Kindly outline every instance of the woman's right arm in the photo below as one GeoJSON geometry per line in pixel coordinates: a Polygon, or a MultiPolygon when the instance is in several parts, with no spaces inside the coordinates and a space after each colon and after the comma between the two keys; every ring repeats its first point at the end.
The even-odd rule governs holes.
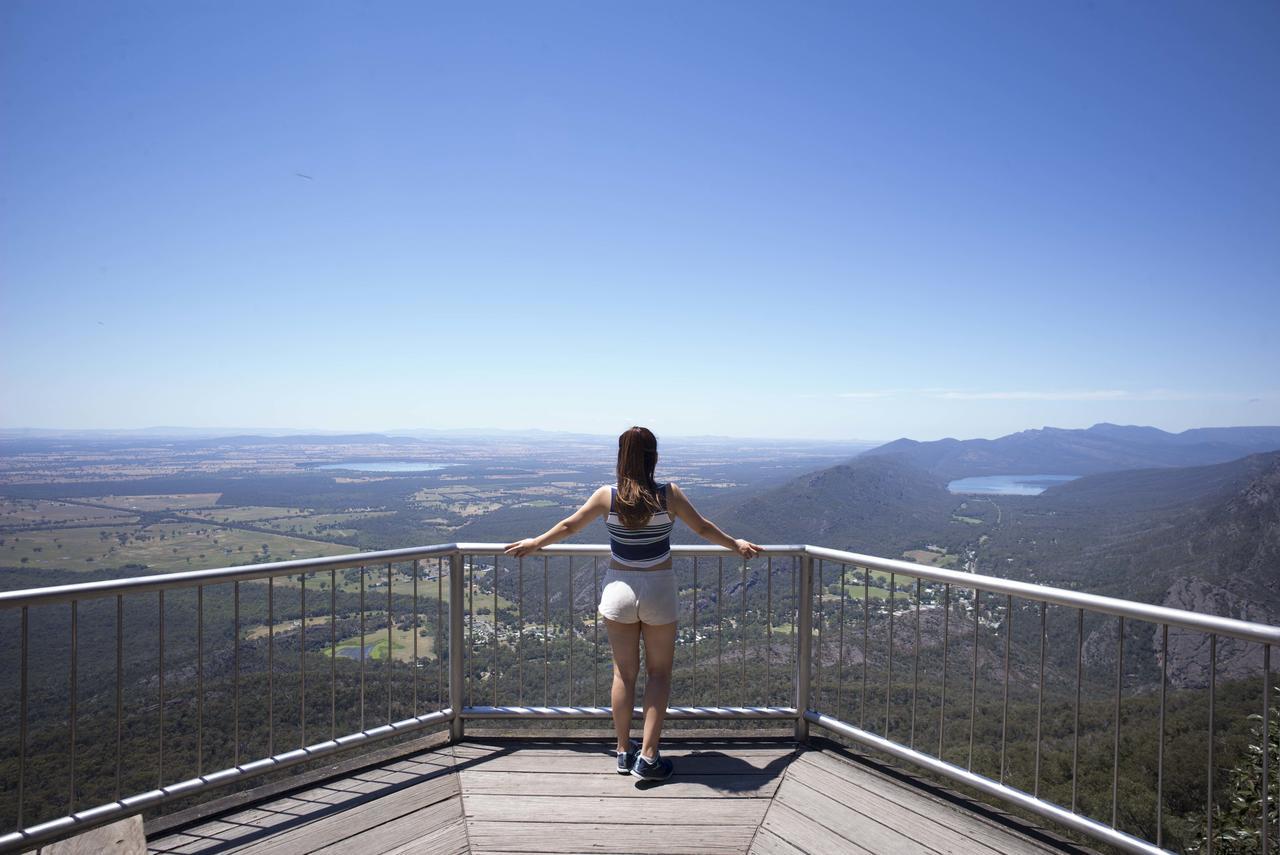
{"type": "Polygon", "coordinates": [[[695,509],[681,490],[674,484],[669,484],[668,506],[672,513],[681,520],[696,534],[712,543],[726,547],[736,552],[744,558],[752,558],[760,551],[760,547],[746,540],[731,538],[713,523],[705,518],[695,509]]]}

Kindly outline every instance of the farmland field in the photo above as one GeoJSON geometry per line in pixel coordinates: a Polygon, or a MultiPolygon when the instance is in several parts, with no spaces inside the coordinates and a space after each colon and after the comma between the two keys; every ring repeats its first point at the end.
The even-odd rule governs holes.
{"type": "Polygon", "coordinates": [[[177,510],[209,507],[215,505],[222,493],[194,493],[192,494],[155,495],[109,495],[87,499],[84,501],[128,510],[147,511],[177,510]]]}
{"type": "Polygon", "coordinates": [[[51,529],[6,534],[0,547],[0,565],[36,568],[94,569],[139,564],[158,571],[194,569],[339,554],[351,551],[350,547],[279,535],[187,523],[163,523],[149,526],[80,527],[51,529]]]}
{"type": "Polygon", "coordinates": [[[90,524],[108,522],[129,522],[137,520],[137,516],[120,510],[43,500],[16,500],[0,499],[0,528],[40,525],[90,524]]]}

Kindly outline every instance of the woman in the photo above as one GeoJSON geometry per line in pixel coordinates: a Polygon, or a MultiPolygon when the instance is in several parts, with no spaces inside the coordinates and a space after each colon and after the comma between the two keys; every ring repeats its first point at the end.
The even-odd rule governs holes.
{"type": "Polygon", "coordinates": [[[520,557],[575,534],[597,517],[605,518],[610,537],[611,559],[605,576],[598,611],[604,618],[613,654],[614,672],[611,701],[617,741],[617,772],[646,780],[663,780],[672,774],[672,762],[659,756],[659,740],[670,693],[676,633],[677,587],[670,552],[670,531],[677,517],[702,538],[735,551],[744,558],[754,557],[760,548],[749,541],[731,538],[715,525],[701,516],[674,483],[658,485],[653,476],[658,457],[656,437],[647,428],[632,427],[619,437],[616,487],[601,486],[576,512],[541,535],[507,545],[505,553],[520,557]],[[644,641],[647,678],[643,702],[644,718],[643,740],[638,755],[630,738],[641,637],[644,641]]]}

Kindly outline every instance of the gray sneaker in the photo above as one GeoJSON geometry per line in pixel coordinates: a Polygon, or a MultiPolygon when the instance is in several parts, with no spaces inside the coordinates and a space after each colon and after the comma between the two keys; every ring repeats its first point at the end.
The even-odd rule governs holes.
{"type": "Polygon", "coordinates": [[[626,775],[630,773],[638,755],[640,746],[636,741],[632,740],[630,750],[623,752],[617,752],[617,773],[620,775],[626,775]]]}
{"type": "Polygon", "coordinates": [[[631,775],[643,781],[661,781],[670,777],[673,771],[673,763],[659,754],[651,763],[642,756],[637,756],[630,770],[631,775]]]}

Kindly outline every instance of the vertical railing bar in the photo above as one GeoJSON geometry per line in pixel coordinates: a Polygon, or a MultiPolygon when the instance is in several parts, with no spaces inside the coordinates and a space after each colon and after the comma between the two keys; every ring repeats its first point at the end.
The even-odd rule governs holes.
{"type": "Polygon", "coordinates": [[[164,589],[159,589],[158,594],[158,700],[158,742],[157,771],[158,787],[163,788],[164,730],[164,708],[165,702],[164,679],[164,644],[165,626],[164,589]]]}
{"type": "Polygon", "coordinates": [[[203,586],[197,586],[197,739],[196,768],[197,778],[203,774],[203,731],[204,693],[204,641],[203,637],[204,609],[203,586]]]}
{"type": "MultiPolygon", "coordinates": [[[[1209,692],[1207,777],[1206,816],[1207,828],[1205,841],[1207,855],[1212,855],[1214,848],[1213,813],[1214,805],[1215,741],[1216,665],[1217,637],[1216,633],[1210,633],[1210,677],[1209,692]]],[[[1263,740],[1264,751],[1269,750],[1269,733],[1263,740]]]]}
{"type": "Polygon", "coordinates": [[[837,718],[841,717],[843,688],[843,679],[845,668],[845,641],[844,637],[847,593],[846,588],[847,573],[848,565],[841,561],[840,568],[840,597],[838,643],[837,684],[835,707],[835,714],[837,718]]]}
{"type": "Polygon", "coordinates": [[[937,756],[939,760],[944,759],[945,708],[946,696],[949,641],[950,595],[950,583],[944,584],[943,637],[942,666],[940,694],[938,748],[937,756]]]}
{"type": "Polygon", "coordinates": [[[865,727],[865,714],[868,688],[869,620],[869,585],[870,567],[864,567],[863,623],[862,667],[860,697],[860,712],[859,727],[865,727]]]}
{"type": "Polygon", "coordinates": [[[799,625],[796,632],[797,646],[796,697],[797,718],[795,725],[795,736],[798,741],[807,742],[809,733],[808,721],[805,717],[805,712],[813,707],[810,698],[812,627],[812,557],[806,553],[798,557],[800,573],[798,577],[799,597],[796,601],[796,621],[799,625]]]}
{"type": "Polygon", "coordinates": [[[338,739],[338,570],[329,570],[329,739],[338,739]]]}
{"type": "Polygon", "coordinates": [[[71,631],[70,636],[69,689],[69,805],[68,815],[75,813],[76,795],[76,741],[77,701],[78,641],[78,601],[72,600],[70,604],[71,631]]]}
{"type": "Polygon", "coordinates": [[[824,710],[822,691],[823,687],[822,671],[824,647],[824,613],[823,600],[825,588],[825,564],[823,559],[817,559],[817,582],[814,591],[817,603],[815,618],[817,626],[817,638],[816,657],[814,657],[814,675],[812,693],[815,698],[814,709],[824,710]]]}
{"type": "Polygon", "coordinates": [[[19,746],[17,792],[17,827],[20,831],[24,826],[25,781],[26,751],[28,724],[28,650],[29,628],[29,607],[23,605],[21,609],[20,642],[19,746]]]}
{"type": "Polygon", "coordinates": [[[273,711],[274,693],[273,689],[274,669],[274,603],[273,599],[274,585],[274,577],[268,577],[268,658],[267,677],[268,687],[267,692],[268,756],[274,756],[274,718],[273,711]]]}
{"type": "Polygon", "coordinates": [[[971,700],[969,722],[969,748],[967,770],[972,771],[974,748],[974,740],[976,717],[976,691],[980,605],[981,591],[975,587],[974,592],[974,612],[973,651],[971,673],[971,700]]]}
{"type": "Polygon", "coordinates": [[[772,556],[767,556],[766,576],[767,582],[766,629],[766,690],[764,703],[768,705],[772,703],[773,698],[771,676],[772,644],[772,621],[773,617],[772,602],[772,556]]]}
{"type": "Polygon", "coordinates": [[[1113,741],[1113,770],[1111,816],[1111,827],[1116,828],[1118,813],[1118,792],[1121,702],[1123,670],[1124,640],[1124,615],[1118,617],[1118,635],[1116,684],[1113,741]]]}
{"type": "Polygon", "coordinates": [[[1045,680],[1046,617],[1048,604],[1042,601],[1040,605],[1040,638],[1039,661],[1039,681],[1038,685],[1034,768],[1033,797],[1038,798],[1040,780],[1043,704],[1045,680]]]}
{"type": "Polygon", "coordinates": [[[717,650],[715,688],[716,706],[722,706],[721,688],[723,643],[723,617],[722,612],[723,590],[723,556],[717,558],[717,589],[716,606],[717,628],[717,650]]]}
{"type": "Polygon", "coordinates": [[[915,631],[913,665],[913,682],[911,698],[911,709],[909,743],[909,747],[914,749],[914,741],[916,729],[916,720],[918,687],[919,665],[921,645],[921,615],[922,581],[918,576],[916,580],[915,603],[915,631]]]}
{"type": "Polygon", "coordinates": [[[738,629],[738,639],[740,651],[741,670],[740,691],[741,702],[744,707],[748,706],[748,700],[746,676],[746,598],[748,566],[747,559],[743,557],[742,565],[740,623],[738,629]]]}
{"type": "Polygon", "coordinates": [[[1081,607],[1077,612],[1077,660],[1073,731],[1071,812],[1075,814],[1078,801],[1078,780],[1079,732],[1081,688],[1083,665],[1083,624],[1084,612],[1081,607]]]}
{"type": "Polygon", "coordinates": [[[523,567],[523,555],[517,559],[517,585],[518,589],[517,606],[518,611],[517,620],[516,656],[517,662],[517,704],[523,706],[523,667],[522,642],[524,630],[523,609],[524,598],[523,567]]]}
{"type": "Polygon", "coordinates": [[[386,671],[387,715],[387,724],[391,724],[393,720],[392,705],[392,675],[394,658],[393,633],[393,562],[387,562],[387,611],[386,616],[388,625],[387,630],[387,650],[384,659],[384,667],[386,671]]]}
{"type": "Polygon", "coordinates": [[[1010,650],[1013,625],[1012,595],[1006,595],[1006,614],[1004,664],[1004,679],[1002,713],[1000,764],[999,783],[1003,784],[1006,770],[1006,758],[1010,670],[1010,650]]]}
{"type": "Polygon", "coordinates": [[[1161,673],[1159,727],[1157,746],[1157,782],[1156,805],[1156,846],[1163,848],[1163,796],[1165,731],[1165,721],[1168,675],[1168,624],[1161,624],[1162,641],[1161,646],[1161,673]]]}
{"type": "Polygon", "coordinates": [[[305,661],[307,617],[306,606],[306,578],[307,574],[304,572],[300,574],[300,614],[299,637],[299,725],[300,731],[299,745],[304,748],[307,744],[306,737],[306,705],[305,701],[306,683],[306,665],[305,661]]]}
{"type": "MultiPolygon", "coordinates": [[[[437,621],[434,645],[437,662],[437,708],[444,708],[444,688],[445,682],[443,652],[444,647],[443,640],[449,636],[444,623],[444,592],[443,588],[444,558],[440,556],[437,560],[437,621]]],[[[451,646],[450,655],[455,655],[451,646]]]]}
{"type": "Polygon", "coordinates": [[[360,637],[359,648],[359,723],[361,733],[366,729],[365,720],[365,682],[366,660],[366,600],[365,593],[366,589],[365,568],[362,564],[359,568],[359,633],[360,637]]]}
{"type": "Polygon", "coordinates": [[[885,718],[884,734],[885,738],[889,739],[890,725],[893,666],[893,641],[896,574],[891,571],[888,602],[888,650],[886,676],[885,718]]]}
{"type": "Polygon", "coordinates": [[[542,562],[543,572],[543,608],[542,612],[543,620],[543,645],[544,649],[543,664],[544,687],[543,698],[543,706],[549,706],[548,678],[549,658],[549,580],[548,557],[544,553],[542,562]]]}
{"type": "Polygon", "coordinates": [[[467,558],[467,593],[466,606],[467,646],[464,656],[467,689],[466,696],[468,705],[474,705],[474,688],[477,668],[475,642],[474,636],[475,632],[476,616],[474,605],[475,573],[475,556],[470,554],[467,558]]]}
{"type": "Polygon", "coordinates": [[[464,645],[463,602],[465,581],[463,577],[463,557],[461,553],[455,552],[449,556],[450,576],[449,650],[450,654],[449,675],[449,706],[452,711],[450,735],[454,742],[460,741],[464,735],[465,721],[462,715],[464,696],[464,662],[462,649],[464,645]]]}
{"type": "Polygon", "coordinates": [[[699,700],[698,691],[698,650],[697,646],[698,638],[698,569],[699,565],[698,556],[693,557],[693,606],[692,613],[693,635],[692,653],[693,665],[692,671],[693,683],[693,693],[695,700],[699,700]]]}
{"type": "Polygon", "coordinates": [[[495,553],[493,560],[492,584],[493,588],[493,662],[491,672],[493,680],[493,706],[498,706],[498,631],[499,627],[498,616],[498,565],[499,557],[495,553]]]}
{"type": "Polygon", "coordinates": [[[412,594],[413,602],[413,639],[412,652],[413,660],[412,683],[412,711],[414,716],[420,715],[419,699],[419,685],[420,679],[418,674],[419,666],[419,595],[418,588],[420,568],[420,559],[415,559],[412,566],[413,578],[412,594]]]}
{"type": "MultiPolygon", "coordinates": [[[[592,675],[593,684],[592,705],[598,708],[599,682],[599,612],[598,608],[593,608],[593,642],[592,675]]],[[[600,590],[598,574],[598,556],[592,556],[593,601],[598,601],[600,590]]]]}
{"type": "Polygon", "coordinates": [[[1270,657],[1271,649],[1269,644],[1264,644],[1263,649],[1264,668],[1262,730],[1262,774],[1261,787],[1262,791],[1261,812],[1260,851],[1265,855],[1269,852],[1270,779],[1269,761],[1271,752],[1270,729],[1270,657]]]}
{"type": "MultiPolygon", "coordinates": [[[[444,557],[435,558],[435,637],[431,642],[435,649],[435,709],[444,709],[444,644],[442,640],[445,634],[444,619],[444,557]]],[[[454,653],[451,647],[449,654],[454,653]]]]}
{"type": "Polygon", "coordinates": [[[568,583],[569,597],[568,610],[569,614],[568,631],[568,652],[569,692],[567,700],[570,706],[574,705],[574,691],[573,644],[575,636],[574,629],[574,580],[573,576],[574,568],[573,556],[571,554],[568,559],[568,583]]]}
{"type": "Polygon", "coordinates": [[[240,643],[241,639],[240,624],[240,582],[236,580],[233,584],[233,633],[234,637],[233,644],[233,766],[239,766],[240,750],[239,727],[240,695],[240,643]]]}
{"type": "Polygon", "coordinates": [[[117,595],[116,600],[116,677],[115,686],[116,726],[115,777],[114,800],[118,801],[121,797],[122,778],[123,708],[123,595],[117,595]]]}
{"type": "Polygon", "coordinates": [[[793,607],[793,618],[790,624],[790,637],[792,652],[792,657],[796,663],[797,674],[799,673],[800,661],[797,634],[797,627],[799,616],[798,583],[800,568],[803,562],[798,555],[791,558],[791,600],[793,607]]]}

